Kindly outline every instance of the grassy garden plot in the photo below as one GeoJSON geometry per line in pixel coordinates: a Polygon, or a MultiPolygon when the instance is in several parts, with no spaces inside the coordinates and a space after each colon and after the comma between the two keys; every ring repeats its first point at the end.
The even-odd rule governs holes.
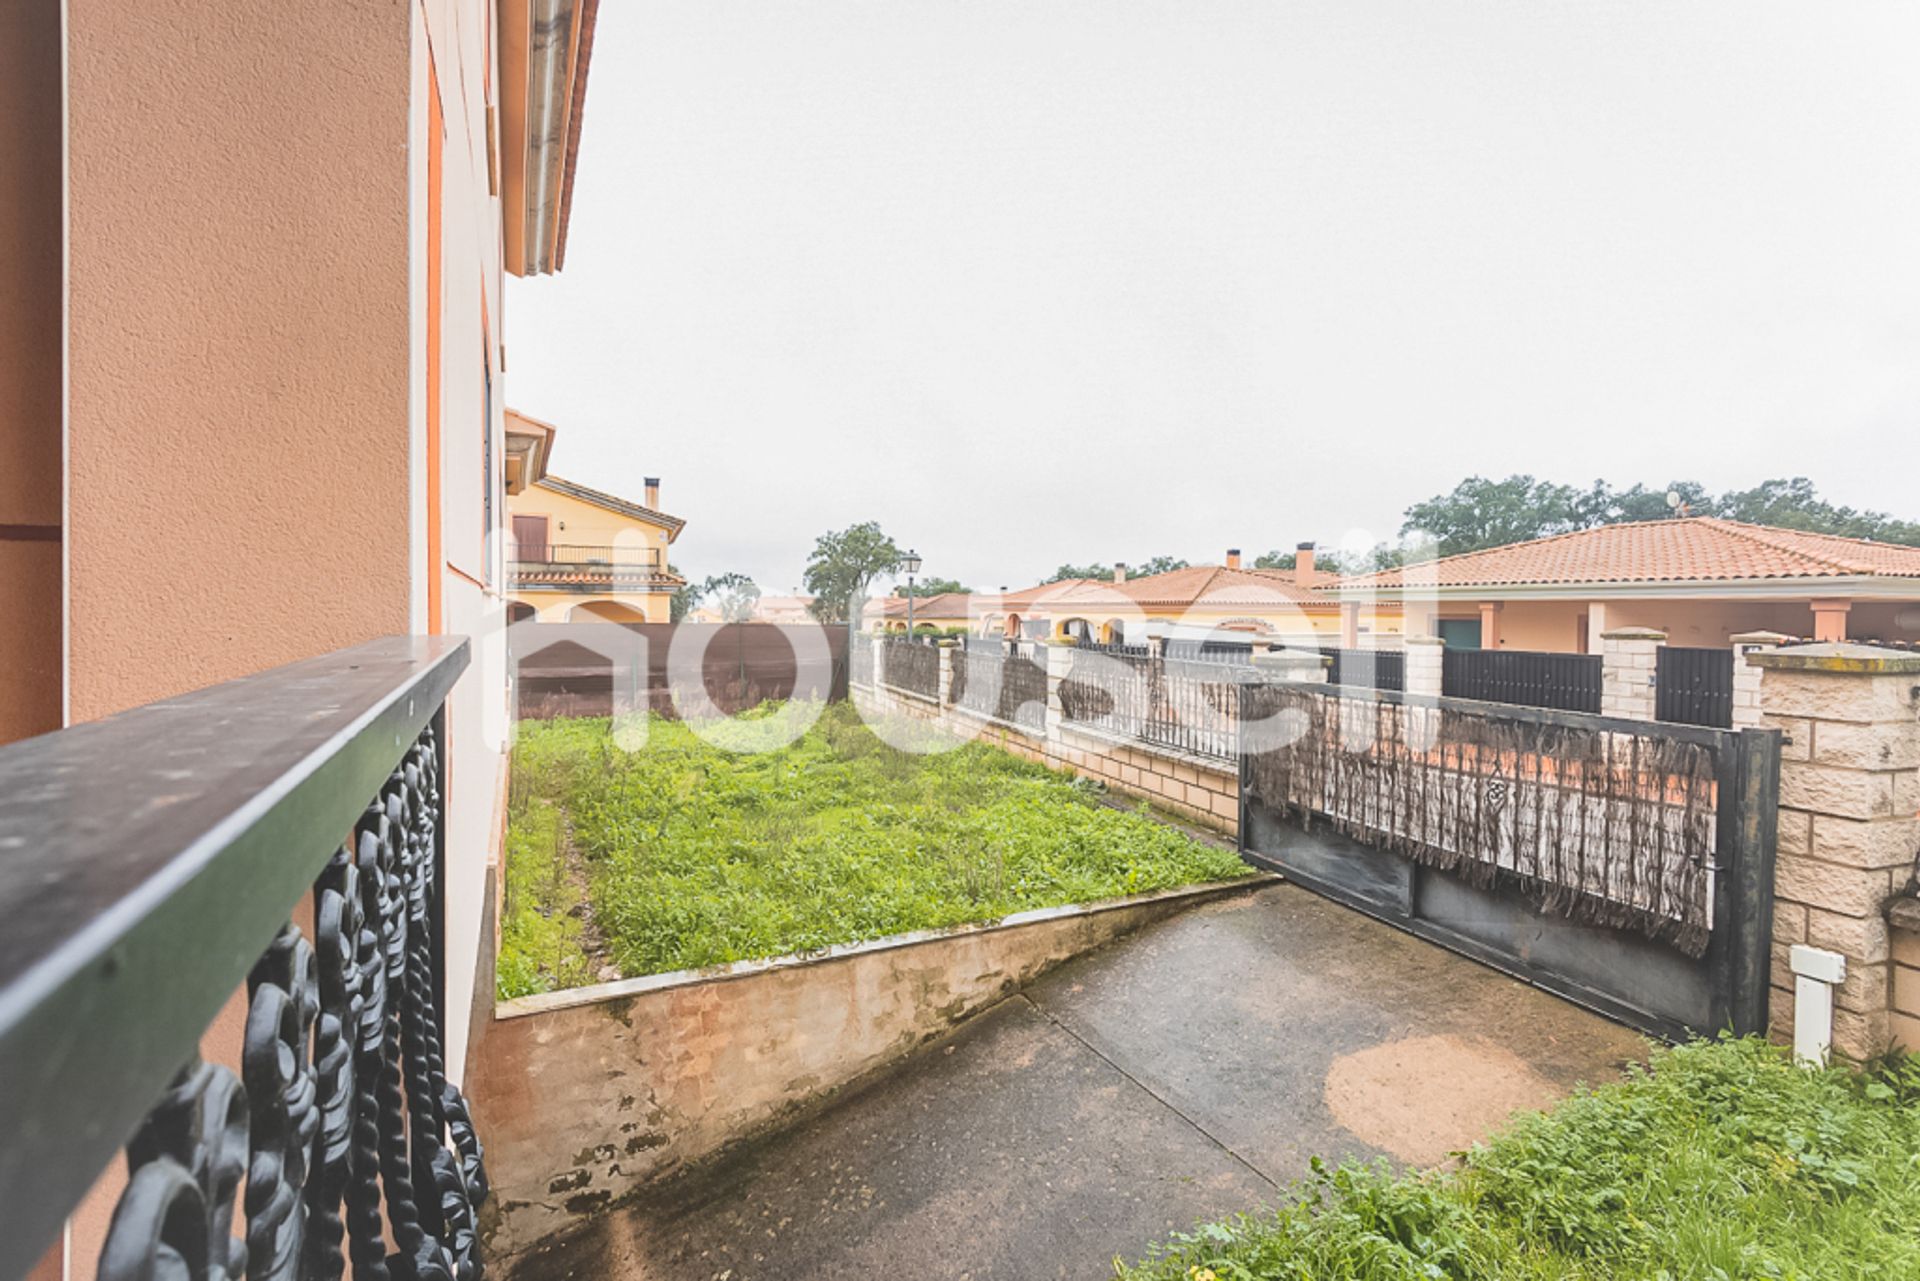
{"type": "Polygon", "coordinates": [[[605,718],[522,723],[515,751],[499,990],[506,998],[592,982],[609,968],[631,976],[788,954],[927,928],[992,921],[1011,913],[1241,877],[1249,872],[1233,852],[1201,843],[1149,816],[1104,805],[1095,789],[991,747],[973,744],[935,756],[901,752],[878,740],[845,704],[835,704],[799,742],[772,752],[738,755],[714,747],[677,722],[654,720],[644,749],[629,754],[615,745],[605,718]]]}
{"type": "Polygon", "coordinates": [[[1863,1073],[1799,1070],[1779,1048],[1751,1040],[1689,1046],[1656,1054],[1650,1068],[1520,1121],[1448,1173],[1395,1175],[1383,1169],[1319,1169],[1286,1209],[1182,1233],[1144,1264],[1116,1269],[1128,1281],[1549,1281],[1742,1281],[1749,1278],[1850,1281],[1920,1277],[1920,1066],[1912,1061],[1863,1073]]]}

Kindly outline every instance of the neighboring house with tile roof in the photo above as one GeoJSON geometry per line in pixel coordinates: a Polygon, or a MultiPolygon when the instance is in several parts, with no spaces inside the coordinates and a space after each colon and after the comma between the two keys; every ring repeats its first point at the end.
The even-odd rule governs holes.
{"type": "Polygon", "coordinates": [[[1759,630],[1828,639],[1912,640],[1920,636],[1920,547],[1748,524],[1707,516],[1604,526],[1455,556],[1342,580],[1325,593],[1356,604],[1375,600],[1399,603],[1417,620],[1408,630],[1443,635],[1451,644],[1531,650],[1597,652],[1600,633],[1618,627],[1647,627],[1665,631],[1672,645],[1727,646],[1732,636],[1759,630]]]}
{"type": "Polygon", "coordinates": [[[509,621],[533,618],[544,621],[670,622],[672,595],[686,581],[670,569],[667,552],[686,522],[659,509],[659,479],[648,477],[644,483],[645,501],[639,503],[543,472],[554,429],[509,410],[508,453],[512,458],[517,441],[538,441],[539,475],[529,469],[518,490],[510,486],[508,500],[512,540],[507,551],[509,621]]]}
{"type": "MultiPolygon", "coordinates": [[[[916,630],[925,622],[942,629],[963,626],[977,635],[1047,636],[1050,601],[1094,580],[1076,578],[1047,583],[1015,591],[950,593],[916,599],[912,609],[916,630]]],[[[864,616],[866,629],[874,633],[906,631],[908,611],[906,597],[890,596],[868,600],[864,616]]]]}
{"type": "MultiPolygon", "coordinates": [[[[1320,589],[1337,578],[1315,569],[1311,546],[1302,547],[1295,570],[1244,569],[1238,550],[1229,550],[1223,564],[1194,566],[1143,577],[1129,577],[1123,564],[1111,579],[1075,578],[999,593],[947,594],[914,602],[915,626],[966,627],[975,634],[1041,637],[1086,637],[1102,641],[1162,636],[1198,638],[1221,631],[1337,644],[1344,643],[1370,643],[1369,637],[1397,637],[1400,630],[1398,605],[1389,603],[1376,610],[1348,609],[1320,589]]],[[[870,615],[872,631],[905,631],[907,610],[904,598],[888,598],[870,615]]]]}
{"type": "MultiPolygon", "coordinates": [[[[974,616],[975,602],[983,598],[972,593],[956,592],[914,598],[911,613],[915,630],[965,628],[974,631],[980,630],[974,616]]],[[[907,596],[891,595],[869,603],[869,616],[875,618],[874,631],[905,632],[910,610],[907,596]]]]}
{"type": "Polygon", "coordinates": [[[1384,601],[1378,609],[1343,609],[1341,600],[1326,595],[1325,585],[1339,580],[1316,569],[1311,545],[1300,547],[1295,569],[1250,569],[1242,566],[1239,550],[1230,548],[1223,564],[1194,566],[1143,577],[1127,577],[1122,566],[1111,583],[1088,579],[1048,602],[1051,633],[1106,640],[1143,635],[1198,638],[1222,631],[1329,644],[1369,644],[1396,638],[1401,631],[1398,603],[1384,601]]]}

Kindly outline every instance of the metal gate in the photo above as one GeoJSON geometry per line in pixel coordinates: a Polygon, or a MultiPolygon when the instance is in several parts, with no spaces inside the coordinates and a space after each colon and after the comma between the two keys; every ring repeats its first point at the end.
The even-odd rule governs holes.
{"type": "Polygon", "coordinates": [[[1300,683],[1242,689],[1240,846],[1243,857],[1304,886],[1647,1032],[1670,1039],[1718,1031],[1763,1032],[1767,1025],[1779,740],[1776,730],[1725,730],[1300,683]]]}
{"type": "Polygon", "coordinates": [[[1405,656],[1403,652],[1353,648],[1323,647],[1319,652],[1330,661],[1326,682],[1333,685],[1355,685],[1394,691],[1403,690],[1405,686],[1405,656]]]}
{"type": "Polygon", "coordinates": [[[1656,652],[1656,717],[1659,721],[1727,728],[1732,725],[1734,651],[1725,649],[1662,646],[1656,652]]]}
{"type": "Polygon", "coordinates": [[[1449,647],[1443,651],[1443,694],[1452,697],[1514,705],[1598,713],[1602,698],[1602,659],[1600,655],[1498,650],[1456,650],[1449,647]]]}

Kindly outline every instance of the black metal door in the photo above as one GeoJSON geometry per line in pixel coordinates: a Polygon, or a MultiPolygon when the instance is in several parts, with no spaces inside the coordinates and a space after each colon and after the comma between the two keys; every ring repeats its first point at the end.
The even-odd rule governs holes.
{"type": "Polygon", "coordinates": [[[1446,696],[1491,702],[1598,714],[1602,699],[1602,659],[1599,655],[1499,650],[1456,650],[1449,648],[1443,651],[1443,692],[1446,696]]]}
{"type": "Polygon", "coordinates": [[[1726,649],[1661,646],[1656,655],[1656,719],[1666,722],[1729,728],[1732,723],[1734,651],[1726,649]]]}

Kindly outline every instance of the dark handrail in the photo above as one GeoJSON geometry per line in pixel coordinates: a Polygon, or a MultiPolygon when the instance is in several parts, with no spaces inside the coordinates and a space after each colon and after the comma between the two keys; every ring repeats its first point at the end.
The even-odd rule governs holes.
{"type": "Polygon", "coordinates": [[[658,548],[603,545],[551,544],[538,545],[527,544],[517,549],[509,559],[511,563],[522,565],[578,565],[659,568],[660,554],[658,548]]]}
{"type": "Polygon", "coordinates": [[[460,637],[381,639],[0,748],[0,969],[0,1197],[9,1227],[0,1236],[0,1278],[22,1276],[56,1235],[60,1223],[195,1052],[203,1033],[293,913],[374,796],[435,716],[468,660],[468,643],[460,637]]]}

